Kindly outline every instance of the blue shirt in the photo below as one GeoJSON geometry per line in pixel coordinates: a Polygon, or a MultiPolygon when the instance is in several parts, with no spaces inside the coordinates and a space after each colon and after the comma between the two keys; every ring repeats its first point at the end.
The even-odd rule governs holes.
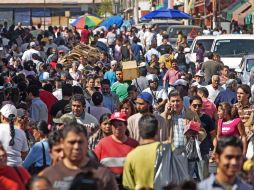
{"type": "Polygon", "coordinates": [[[140,62],[141,58],[140,53],[142,50],[142,49],[141,45],[139,45],[135,43],[133,43],[131,47],[131,49],[133,53],[134,59],[138,62],[140,62]]]}
{"type": "Polygon", "coordinates": [[[32,101],[30,113],[30,116],[33,121],[37,123],[38,122],[43,120],[47,122],[48,122],[48,110],[46,105],[38,96],[36,99],[35,97],[32,101]]]}
{"type": "Polygon", "coordinates": [[[110,82],[110,86],[111,86],[117,81],[115,72],[111,71],[107,71],[104,76],[104,79],[108,79],[110,82]]]}
{"type": "Polygon", "coordinates": [[[216,98],[214,102],[214,103],[217,107],[221,102],[227,102],[231,104],[232,105],[236,103],[237,101],[237,99],[236,92],[232,91],[231,89],[227,88],[226,90],[219,92],[219,93],[216,98]]]}
{"type": "Polygon", "coordinates": [[[31,149],[30,150],[23,163],[23,167],[25,167],[27,169],[33,165],[35,162],[35,166],[38,167],[44,166],[43,165],[43,153],[42,142],[43,144],[45,149],[46,163],[48,166],[51,165],[51,159],[49,153],[49,148],[48,141],[46,140],[42,140],[42,141],[35,143],[31,149]]]}
{"type": "MultiPolygon", "coordinates": [[[[214,174],[213,174],[211,175],[210,176],[210,177],[203,181],[198,184],[197,189],[200,190],[224,190],[224,189],[217,181],[216,183],[216,179],[214,174]]],[[[237,176],[235,183],[232,188],[232,190],[252,190],[253,188],[249,185],[245,183],[238,177],[237,176]]]]}

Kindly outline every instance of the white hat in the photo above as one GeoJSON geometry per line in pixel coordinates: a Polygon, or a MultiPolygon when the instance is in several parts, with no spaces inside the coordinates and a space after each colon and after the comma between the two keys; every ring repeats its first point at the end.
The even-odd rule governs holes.
{"type": "Polygon", "coordinates": [[[187,86],[188,82],[186,80],[182,79],[179,79],[175,81],[174,86],[180,85],[187,86]]]}
{"type": "Polygon", "coordinates": [[[158,75],[152,74],[148,74],[146,77],[148,81],[157,81],[160,79],[156,76],[158,75]]]}
{"type": "Polygon", "coordinates": [[[11,115],[14,115],[16,118],[17,114],[17,110],[15,106],[11,104],[7,104],[3,106],[0,111],[2,115],[6,118],[7,118],[11,115]]]}
{"type": "Polygon", "coordinates": [[[200,70],[194,75],[197,76],[203,77],[204,76],[204,72],[203,72],[200,70]]]}
{"type": "Polygon", "coordinates": [[[117,63],[117,61],[116,60],[112,60],[110,63],[110,65],[116,65],[117,63]]]}
{"type": "Polygon", "coordinates": [[[146,66],[146,62],[141,62],[138,67],[145,67],[146,66]]]}
{"type": "Polygon", "coordinates": [[[30,47],[35,47],[36,46],[36,42],[30,42],[30,47]]]}

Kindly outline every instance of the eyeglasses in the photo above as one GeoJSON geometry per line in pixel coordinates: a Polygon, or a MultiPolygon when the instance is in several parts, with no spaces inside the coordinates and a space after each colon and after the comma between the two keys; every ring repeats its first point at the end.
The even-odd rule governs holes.
{"type": "Polygon", "coordinates": [[[202,104],[193,104],[191,105],[195,108],[201,108],[202,106],[202,104]]]}

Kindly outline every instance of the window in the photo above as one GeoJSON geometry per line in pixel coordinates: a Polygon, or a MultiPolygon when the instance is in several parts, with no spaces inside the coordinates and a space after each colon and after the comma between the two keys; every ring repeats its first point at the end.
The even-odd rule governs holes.
{"type": "Polygon", "coordinates": [[[218,40],[215,45],[214,52],[218,53],[221,57],[241,57],[246,54],[254,53],[254,39],[232,39],[228,40],[218,40]]]}
{"type": "Polygon", "coordinates": [[[254,66],[254,59],[247,59],[246,66],[247,73],[248,71],[249,73],[254,66]]]}
{"type": "MultiPolygon", "coordinates": [[[[201,43],[203,46],[206,52],[212,51],[211,50],[211,48],[213,43],[213,39],[199,39],[201,40],[197,40],[195,45],[196,47],[196,43],[197,44],[201,43]]],[[[197,49],[198,48],[194,47],[194,51],[192,52],[196,53],[197,49]]]]}

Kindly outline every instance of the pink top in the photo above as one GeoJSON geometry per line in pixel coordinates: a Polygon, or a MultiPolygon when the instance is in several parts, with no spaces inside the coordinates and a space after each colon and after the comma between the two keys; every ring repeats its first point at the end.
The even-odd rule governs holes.
{"type": "Polygon", "coordinates": [[[164,81],[167,80],[168,80],[170,85],[174,85],[175,81],[179,79],[180,78],[182,74],[180,70],[169,69],[166,73],[163,79],[164,81]]]}
{"type": "Polygon", "coordinates": [[[237,127],[241,120],[240,118],[236,118],[232,120],[227,122],[223,122],[222,121],[223,120],[219,119],[218,123],[218,127],[222,127],[221,128],[220,136],[231,135],[235,135],[239,136],[240,135],[239,131],[237,127]],[[220,123],[222,122],[222,124],[220,123]]]}

